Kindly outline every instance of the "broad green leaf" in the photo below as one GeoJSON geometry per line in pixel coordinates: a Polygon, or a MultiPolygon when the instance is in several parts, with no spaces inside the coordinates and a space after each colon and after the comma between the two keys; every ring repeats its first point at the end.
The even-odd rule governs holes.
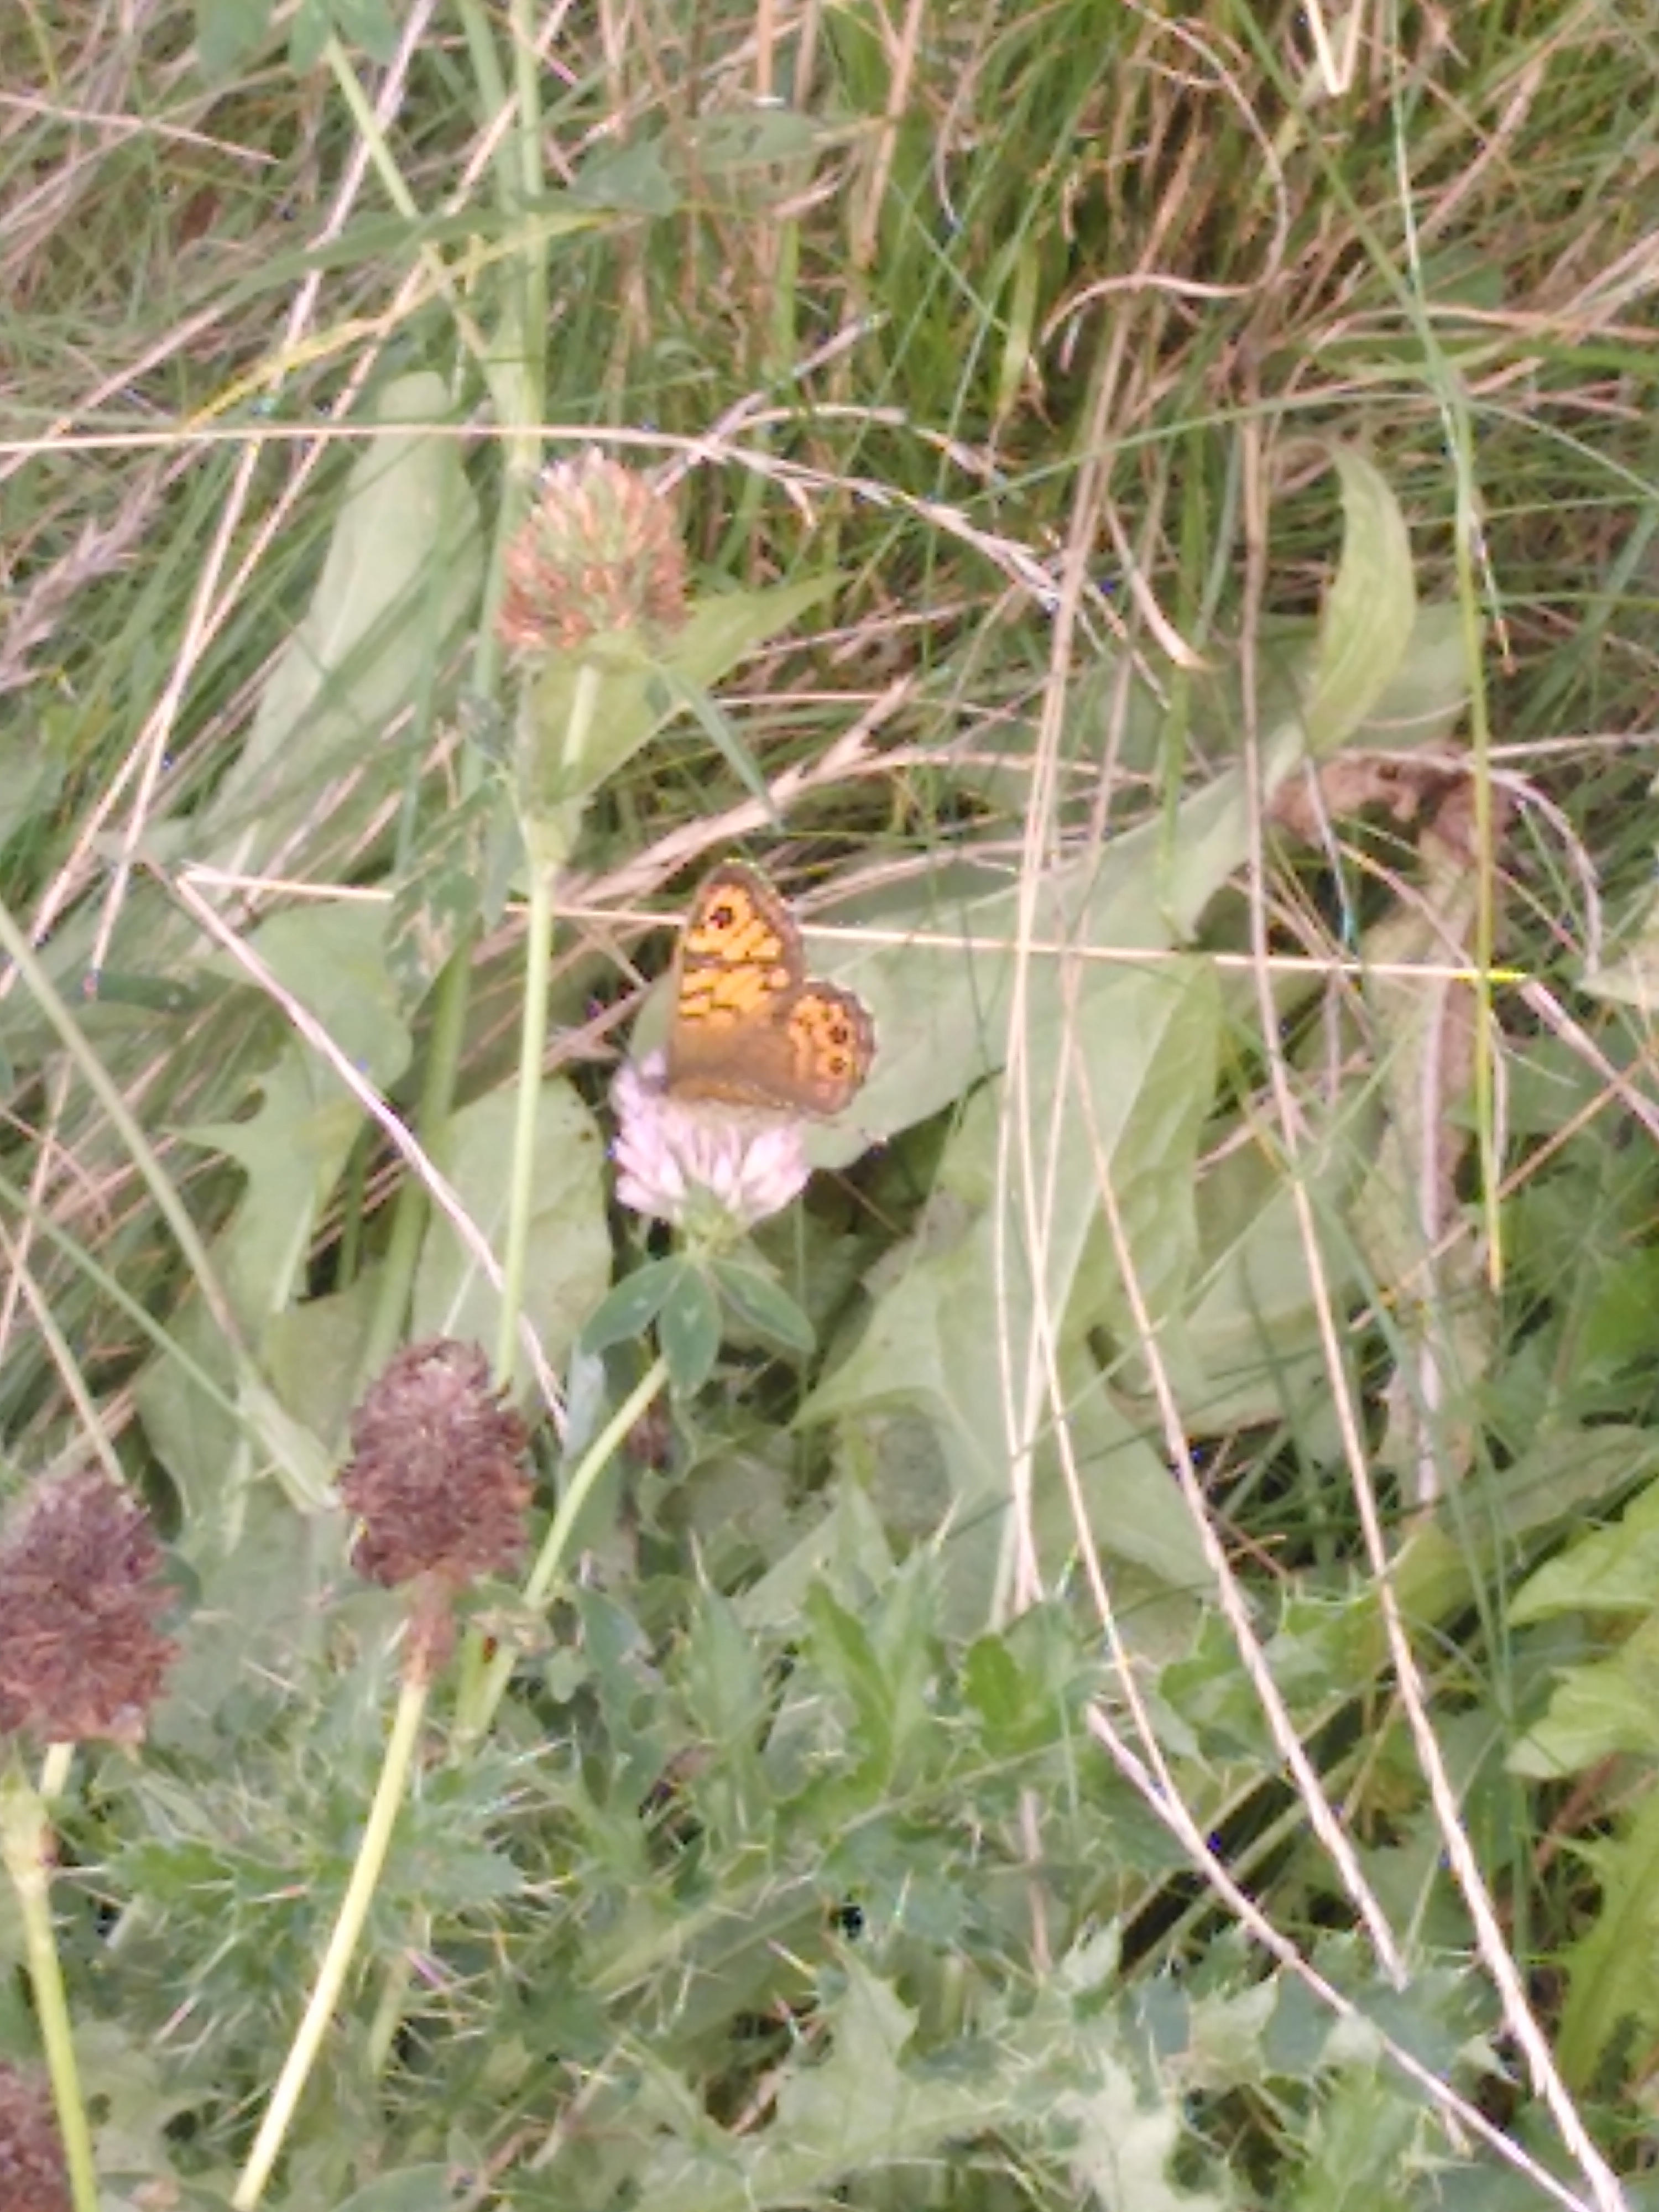
{"type": "Polygon", "coordinates": [[[398,40],[397,23],[386,0],[332,0],[337,27],[343,43],[362,49],[372,61],[382,66],[388,64],[395,55],[398,40]]]}
{"type": "Polygon", "coordinates": [[[164,1696],[151,1721],[149,1736],[170,1751],[213,1759],[244,1735],[256,1740],[280,1726],[295,1680],[307,1678],[331,1631],[324,1593],[347,1575],[348,1517],[343,1510],[304,1516],[270,1483],[246,1486],[234,1501],[234,1511],[189,1510],[182,1521],[175,1547],[192,1577],[192,1603],[179,1625],[179,1654],[167,1674],[164,1696]]]}
{"type": "Polygon", "coordinates": [[[1415,583],[1408,533],[1398,502],[1381,473],[1352,449],[1336,446],[1331,453],[1340,482],[1345,532],[1338,570],[1322,609],[1311,687],[1302,710],[1309,748],[1316,757],[1328,757],[1349,739],[1382,696],[1405,657],[1416,616],[1415,583]]]}
{"type": "MultiPolygon", "coordinates": [[[[612,1257],[605,1210],[604,1146],[593,1120],[572,1085],[551,1079],[538,1086],[534,1137],[534,1194],[523,1308],[550,1361],[560,1363],[609,1282],[612,1257]]],[[[435,1162],[459,1194],[472,1221],[498,1255],[504,1242],[517,1110],[517,1084],[510,1083],[474,1101],[454,1115],[434,1148],[435,1162]]],[[[446,1218],[434,1209],[428,1226],[415,1284],[413,1335],[453,1334],[488,1346],[495,1341],[500,1300],[446,1218]]]]}
{"type": "MultiPolygon", "coordinates": [[[[916,884],[862,903],[856,919],[880,929],[881,943],[811,949],[813,970],[856,990],[872,1011],[878,1038],[873,1074],[841,1127],[817,1133],[810,1151],[816,1165],[840,1166],[860,1156],[875,1135],[890,1135],[957,1102],[1006,1060],[1016,975],[1025,970],[1030,1022],[1048,1024],[1034,1058],[1031,1091],[1039,1097],[1066,1048],[1064,1002],[1075,988],[1079,1012],[1073,1029],[1098,1061],[1109,1039],[1113,988],[1142,988],[1155,999],[1166,957],[1136,963],[1135,952],[1164,956],[1192,933],[1209,901],[1249,856],[1249,814],[1243,777],[1229,773],[1182,804],[1172,829],[1155,819],[1047,873],[1033,886],[1027,960],[1020,958],[1020,890],[970,858],[943,864],[916,884]]],[[[1267,768],[1270,790],[1295,762],[1296,744],[1285,740],[1267,768]]]]}
{"type": "Polygon", "coordinates": [[[684,1398],[692,1395],[709,1379],[718,1358],[721,1340],[720,1304],[714,1289],[701,1268],[689,1264],[678,1270],[657,1317],[658,1340],[674,1391],[684,1398]]]}
{"type": "Polygon", "coordinates": [[[362,1109],[319,1064],[308,1045],[291,1038],[261,1085],[259,1107],[249,1119],[240,1122],[200,1125],[179,1133],[189,1141],[233,1159],[246,1171],[247,1186],[215,1246],[222,1280],[245,1327],[255,1334],[267,1317],[285,1309],[301,1285],[311,1243],[328,1196],[336,1187],[362,1125],[362,1109]]]}
{"type": "Polygon", "coordinates": [[[362,1368],[382,1285],[382,1267],[378,1262],[364,1268],[345,1289],[292,1304],[270,1319],[261,1337],[260,1349],[266,1371],[281,1402],[337,1455],[343,1449],[349,1415],[369,1380],[362,1368]]]}
{"type": "Polygon", "coordinates": [[[571,186],[570,196],[580,204],[654,216],[674,214],[683,200],[681,187],[665,163],[663,140],[643,134],[623,146],[602,143],[583,162],[571,186]]]}
{"type": "MultiPolygon", "coordinates": [[[[1409,1619],[1431,1624],[1468,1604],[1476,1594],[1478,1575],[1524,1549],[1536,1551],[1539,1533],[1589,1516],[1636,1480],[1659,1471],[1659,1431],[1612,1422],[1585,1427],[1571,1425],[1545,1431],[1519,1459],[1485,1478],[1477,1474],[1462,1492],[1457,1510],[1413,1529],[1389,1570],[1402,1611],[1409,1619]]],[[[1556,1559],[1531,1577],[1510,1601],[1510,1618],[1514,1624],[1576,1610],[1650,1611],[1659,1567],[1659,1541],[1650,1545],[1645,1500],[1638,1500],[1620,1528],[1579,1537],[1556,1559]],[[1597,1550],[1605,1534],[1612,1542],[1597,1550]]]]}
{"type": "MultiPolygon", "coordinates": [[[[1200,1244],[1189,1304],[1167,1320],[1158,1346],[1174,1394],[1196,1434],[1218,1434],[1238,1425],[1306,1415],[1328,1400],[1324,1352],[1302,1219],[1286,1167],[1253,1146],[1233,1149],[1211,1168],[1195,1191],[1200,1244]]],[[[1342,1106],[1326,1127],[1306,1131],[1296,1162],[1317,1222],[1338,1226],[1342,1205],[1364,1171],[1364,1143],[1376,1121],[1376,1106],[1362,1100],[1342,1106]]],[[[1351,1246],[1341,1236],[1328,1237],[1322,1249],[1332,1296],[1344,1296],[1353,1269],[1351,1246]]],[[[1136,1362],[1124,1379],[1143,1389],[1147,1386],[1136,1362]]]]}
{"type": "MultiPolygon", "coordinates": [[[[964,1191],[972,1208],[951,1233],[938,1207],[909,1249],[897,1255],[860,1342],[803,1409],[803,1420],[855,1420],[897,1405],[919,1410],[937,1427],[951,1479],[950,1566],[957,1590],[951,1617],[958,1629],[981,1625],[998,1569],[1012,1464],[1024,1447],[1036,1452],[1033,1493],[1062,1519],[1066,1499],[1052,1443],[1048,1375],[1057,1355],[1100,1449],[1079,1452],[1085,1493],[1102,1485],[1094,1534],[1109,1551],[1124,1541],[1184,1586],[1204,1577],[1194,1534],[1156,1455],[1094,1397],[1102,1387],[1091,1365],[1069,1355],[1097,1324],[1109,1281],[1096,1189],[1103,1173],[1119,1193],[1137,1192],[1129,1241],[1156,1294],[1174,1295],[1192,1242],[1180,1224],[1190,1201],[1200,1133],[1212,1101],[1217,1005],[1213,973],[1206,963],[1180,960],[1147,968],[1087,963],[1074,975],[1038,972],[1030,984],[1025,1044],[1038,1179],[1031,1194],[1016,1183],[999,1218],[989,1128],[995,1093],[968,1117],[941,1164],[940,1184],[964,1191]],[[1042,1300],[1060,1349],[1046,1361],[1036,1358],[1036,1312],[1042,1300]],[[1074,1311],[1079,1267],[1091,1241],[1099,1257],[1074,1311]]],[[[1069,1526],[1056,1530],[1057,1563],[1077,1537],[1069,1526]]]]}
{"type": "MultiPolygon", "coordinates": [[[[385,961],[386,913],[378,906],[344,902],[337,906],[309,905],[286,909],[260,925],[250,939],[251,945],[275,976],[322,1025],[345,1057],[379,1089],[389,1088],[408,1066],[411,1046],[410,1028],[397,1003],[385,961]]],[[[342,1092],[333,1072],[321,1069],[316,1079],[319,1091],[342,1092]]]]}
{"type": "Polygon", "coordinates": [[[319,790],[345,776],[354,780],[332,797],[329,830],[337,839],[368,826],[386,793],[404,781],[410,766],[384,734],[436,678],[443,651],[476,605],[483,570],[478,509],[457,440],[418,426],[447,421],[453,406],[442,379],[421,371],[390,382],[376,394],[376,418],[386,434],[365,440],[352,463],[315,594],[266,682],[244,750],[197,821],[197,852],[220,865],[252,868],[276,853],[315,811],[319,790]]]}
{"type": "Polygon", "coordinates": [[[333,29],[328,0],[301,0],[291,23],[288,55],[289,67],[297,75],[304,76],[317,64],[327,46],[333,29]]]}
{"type": "Polygon", "coordinates": [[[255,1376],[250,1374],[243,1377],[239,1396],[246,1426],[267,1453],[270,1470],[301,1513],[321,1511],[332,1501],[333,1455],[315,1432],[293,1413],[255,1376]]]}

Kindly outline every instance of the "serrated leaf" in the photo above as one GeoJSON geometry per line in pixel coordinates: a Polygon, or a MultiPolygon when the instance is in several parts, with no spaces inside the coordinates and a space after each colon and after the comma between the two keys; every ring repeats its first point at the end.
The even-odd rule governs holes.
{"type": "Polygon", "coordinates": [[[1404,2161],[1421,2135],[1421,2100],[1405,2093],[1397,2077],[1383,2070],[1352,2066],[1342,2070],[1315,2107],[1304,2166],[1285,2201],[1286,2212],[1373,2212],[1378,2203],[1395,2197],[1387,2178],[1404,2177],[1404,2161]]]}
{"type": "Polygon", "coordinates": [[[685,1644],[683,1670],[690,1718],[710,1741],[731,1750],[751,1741],[759,1729],[769,1702],[766,1674],[756,1641],[744,1626],[733,1605],[718,1591],[705,1591],[701,1596],[685,1644]]]}
{"type": "MultiPolygon", "coordinates": [[[[1651,1485],[1635,1498],[1614,1523],[1583,1533],[1523,1583],[1511,1602],[1510,1619],[1518,1625],[1574,1611],[1650,1615],[1659,1585],[1659,1485],[1651,1485]]],[[[1632,1472],[1659,1443],[1650,1431],[1616,1431],[1616,1464],[1632,1472]]],[[[1573,1439],[1580,1451],[1591,1451],[1599,1441],[1594,1430],[1573,1439]]]]}
{"type": "Polygon", "coordinates": [[[1623,1753],[1650,1760],[1659,1751],[1659,1619],[1649,1616],[1606,1659],[1560,1669],[1545,1713],[1526,1732],[1510,1755],[1510,1771],[1533,1778],[1557,1780],[1623,1753]]]}
{"type": "Polygon", "coordinates": [[[1601,1883],[1601,1903],[1586,1936],[1566,1948],[1562,1961],[1570,1978],[1556,2053],[1569,2086],[1582,2094],[1594,2087],[1604,2055],[1634,2027],[1645,2042],[1659,2029],[1659,1987],[1651,1967],[1659,1939],[1659,1793],[1649,1792],[1638,1803],[1620,1835],[1583,1848],[1601,1883]]]}
{"type": "Polygon", "coordinates": [[[892,1745],[892,1698],[884,1669],[864,1625],[820,1585],[809,1591],[805,1610],[811,1626],[811,1654],[814,1668],[849,1698],[856,1715],[855,1735],[865,1767],[880,1774],[889,1771],[892,1745]]]}

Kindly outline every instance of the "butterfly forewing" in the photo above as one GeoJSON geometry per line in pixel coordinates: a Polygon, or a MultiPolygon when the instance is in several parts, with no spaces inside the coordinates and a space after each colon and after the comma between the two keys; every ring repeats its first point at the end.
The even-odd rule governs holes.
{"type": "Polygon", "coordinates": [[[863,1085],[874,1050],[874,1026],[867,1010],[853,993],[807,978],[799,929],[787,903],[762,874],[739,862],[717,866],[700,887],[681,938],[675,966],[675,1000],[667,1048],[668,1088],[678,1096],[799,1113],[830,1115],[842,1111],[863,1085]]]}

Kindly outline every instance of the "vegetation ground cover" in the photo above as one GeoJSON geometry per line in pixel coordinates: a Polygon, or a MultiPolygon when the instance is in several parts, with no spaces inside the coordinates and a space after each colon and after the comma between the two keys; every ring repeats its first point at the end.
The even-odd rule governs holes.
{"type": "Polygon", "coordinates": [[[1638,7],[977,5],[483,7],[474,0],[114,0],[0,21],[1,990],[5,1492],[0,1549],[0,1840],[14,1887],[0,2012],[0,2174],[57,2206],[877,2206],[1642,2205],[1652,2160],[1655,1484],[1654,679],[1655,32],[1638,7]],[[815,1172],[787,1200],[745,1131],[713,1211],[669,1200],[615,1086],[665,1036],[676,933],[711,865],[761,865],[802,926],[805,963],[871,1012],[875,1061],[848,1112],[797,1130],[815,1172]]]}

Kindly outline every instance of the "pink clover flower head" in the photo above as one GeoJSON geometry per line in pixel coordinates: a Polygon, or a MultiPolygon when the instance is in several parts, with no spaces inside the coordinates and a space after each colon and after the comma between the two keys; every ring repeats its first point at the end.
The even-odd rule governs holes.
{"type": "Polygon", "coordinates": [[[618,1200],[632,1210],[710,1237],[748,1228],[788,1205],[804,1188],[810,1176],[803,1123],[795,1117],[673,1097],[666,1089],[665,1055],[654,1051],[638,1062],[623,1062],[611,1089],[619,1126],[613,1146],[618,1200]]]}

